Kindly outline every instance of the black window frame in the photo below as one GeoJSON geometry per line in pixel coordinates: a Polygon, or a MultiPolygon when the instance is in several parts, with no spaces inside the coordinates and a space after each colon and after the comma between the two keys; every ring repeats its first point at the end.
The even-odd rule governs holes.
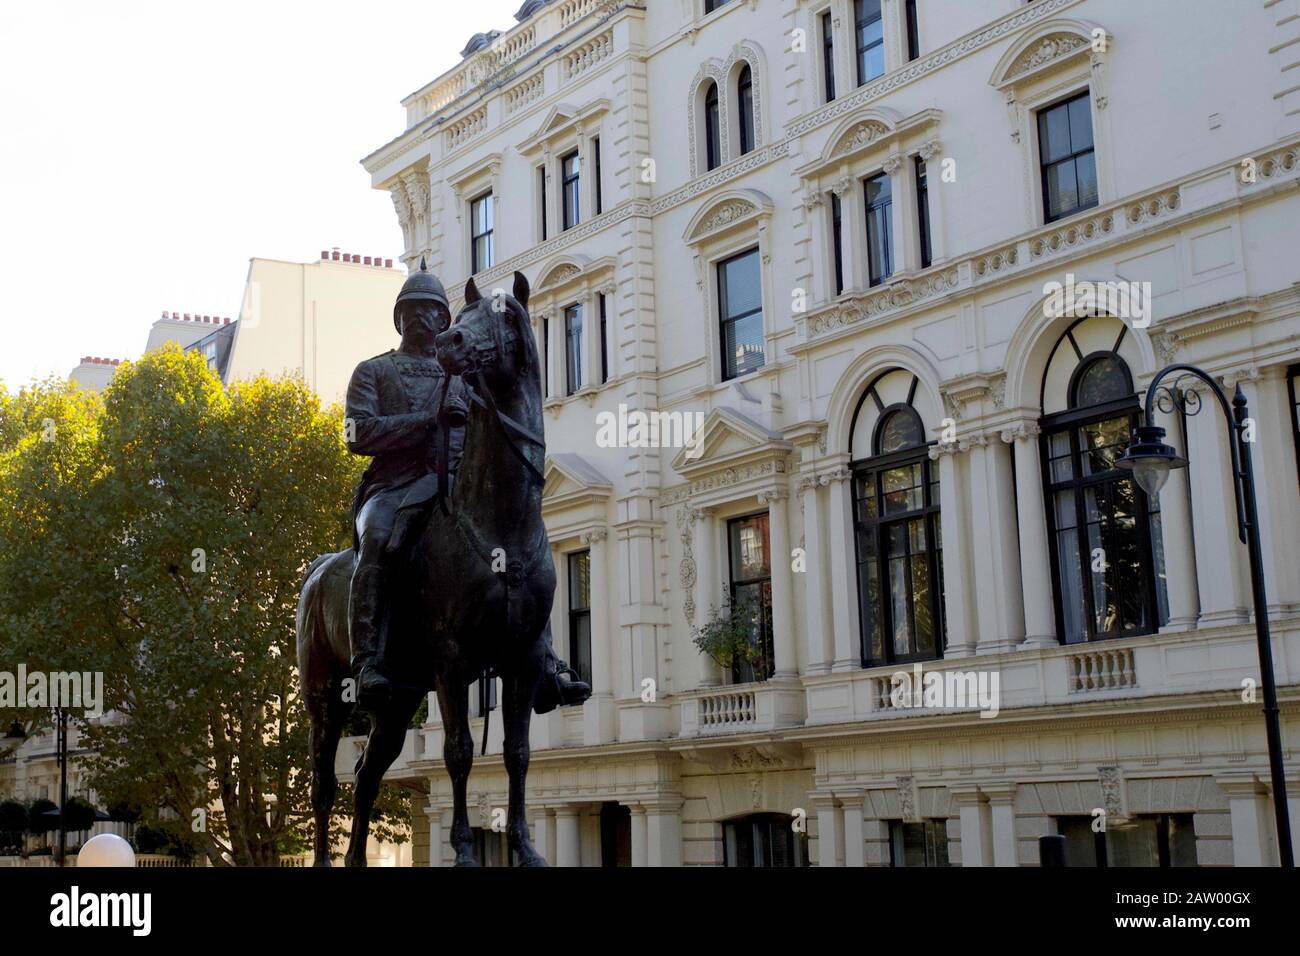
{"type": "Polygon", "coordinates": [[[1038,109],[1035,113],[1035,121],[1038,140],[1038,156],[1042,207],[1045,224],[1058,221],[1098,206],[1100,202],[1100,192],[1095,159],[1095,132],[1092,122],[1091,95],[1090,88],[1038,109]],[[1076,201],[1079,195],[1077,170],[1080,160],[1086,157],[1092,168],[1093,183],[1098,183],[1097,193],[1089,203],[1077,202],[1075,206],[1053,213],[1050,207],[1049,170],[1071,162],[1075,171],[1076,201]],[[1071,154],[1049,161],[1044,158],[1044,129],[1050,114],[1057,110],[1064,110],[1071,139],[1071,154]],[[1089,144],[1086,149],[1073,150],[1074,127],[1070,124],[1070,105],[1082,99],[1088,102],[1089,144]]]}
{"type": "Polygon", "coordinates": [[[892,193],[892,177],[884,171],[862,179],[862,191],[865,215],[864,225],[866,245],[869,286],[878,286],[888,280],[893,274],[892,193]],[[883,264],[875,262],[872,253],[873,222],[878,223],[884,236],[879,245],[885,260],[883,264]],[[879,181],[885,183],[888,188],[887,196],[884,200],[870,198],[870,184],[879,181]]]}
{"type": "Polygon", "coordinates": [[[600,215],[603,211],[602,164],[601,140],[599,136],[592,138],[593,170],[594,180],[593,184],[594,190],[595,215],[600,215]]]}
{"type": "Polygon", "coordinates": [[[800,868],[810,866],[807,833],[794,831],[792,817],[784,814],[758,813],[723,821],[723,868],[800,868]],[[779,864],[771,862],[777,855],[775,849],[778,843],[785,844],[781,852],[786,862],[779,864]],[[742,847],[749,850],[747,854],[741,854],[742,847]]]}
{"type": "Polygon", "coordinates": [[[756,118],[754,114],[753,79],[752,67],[747,61],[738,73],[737,78],[738,136],[739,155],[743,156],[753,151],[756,146],[756,118]]]}
{"type": "Polygon", "coordinates": [[[832,191],[830,195],[832,239],[832,245],[834,268],[835,296],[839,296],[844,291],[844,260],[843,231],[844,225],[842,203],[840,196],[832,191]]]}
{"type": "Polygon", "coordinates": [[[543,396],[544,400],[549,397],[549,377],[550,373],[549,364],[549,354],[550,340],[549,329],[550,321],[549,316],[542,315],[540,325],[541,329],[540,356],[543,396]]]}
{"type": "Polygon", "coordinates": [[[759,248],[754,246],[719,261],[716,265],[716,273],[718,291],[720,347],[722,380],[726,381],[746,375],[761,369],[766,363],[765,348],[762,362],[752,368],[747,368],[742,371],[736,364],[736,355],[726,348],[728,326],[763,313],[763,306],[761,284],[761,262],[759,263],[760,283],[758,307],[735,315],[729,314],[727,299],[726,268],[731,264],[749,256],[759,257],[759,248]]]}
{"type": "Polygon", "coordinates": [[[918,21],[917,0],[905,0],[905,16],[907,53],[908,63],[919,58],[919,28],[918,21]]]}
{"type": "Polygon", "coordinates": [[[733,683],[760,683],[770,679],[775,674],[772,604],[772,563],[770,521],[769,511],[760,511],[731,518],[726,521],[726,535],[728,559],[728,592],[732,608],[736,603],[741,589],[757,588],[760,598],[761,617],[756,642],[760,644],[760,659],[756,662],[736,662],[732,668],[733,683]],[[767,565],[766,572],[746,577],[738,577],[736,546],[738,538],[734,530],[749,522],[761,524],[765,534],[764,553],[767,565]],[[745,680],[747,670],[752,671],[750,680],[745,680]]]}
{"type": "Polygon", "coordinates": [[[822,51],[822,63],[824,90],[824,102],[828,103],[833,101],[836,97],[836,91],[834,61],[834,28],[832,11],[828,10],[820,15],[822,51]]]}
{"type": "Polygon", "coordinates": [[[591,553],[590,548],[567,553],[566,562],[568,601],[568,663],[580,675],[580,679],[590,684],[592,680],[592,646],[593,642],[590,585],[590,571],[591,553]],[[586,563],[586,604],[581,606],[575,603],[579,596],[575,595],[575,566],[586,563]],[[586,622],[585,636],[581,628],[582,621],[586,622]]]}
{"type": "Polygon", "coordinates": [[[575,149],[559,158],[561,176],[562,194],[562,231],[567,231],[581,223],[581,150],[575,149]],[[570,163],[574,164],[572,172],[570,170],[570,163]]]}
{"type": "Polygon", "coordinates": [[[929,818],[917,821],[889,820],[890,868],[907,868],[906,853],[908,829],[921,827],[920,837],[923,848],[924,861],[919,865],[923,867],[948,867],[952,865],[949,854],[946,818],[929,818]],[[900,848],[903,853],[900,861],[900,848]]]}
{"type": "Polygon", "coordinates": [[[1296,459],[1298,487],[1300,484],[1300,363],[1288,367],[1287,374],[1291,415],[1293,443],[1296,459]]]}
{"type": "MultiPolygon", "coordinates": [[[[1079,432],[1085,427],[1121,418],[1128,419],[1130,436],[1141,420],[1142,407],[1127,364],[1117,352],[1128,328],[1124,325],[1113,348],[1083,355],[1073,337],[1071,325],[1055,348],[1068,341],[1078,360],[1068,384],[1069,408],[1040,418],[1040,458],[1051,563],[1054,611],[1059,644],[1077,645],[1154,634],[1161,628],[1164,609],[1159,595],[1153,516],[1159,513],[1158,499],[1152,502],[1127,470],[1113,467],[1085,475],[1082,466],[1085,452],[1079,432]],[[1142,579],[1136,582],[1146,623],[1134,628],[1099,632],[1092,579],[1092,549],[1088,529],[1088,490],[1097,489],[1094,496],[1109,503],[1117,490],[1126,484],[1131,488],[1142,579]],[[1101,360],[1117,360],[1125,371],[1131,396],[1079,408],[1074,401],[1079,380],[1094,365],[1101,360]],[[1080,577],[1076,583],[1082,598],[1082,632],[1077,640],[1067,633],[1060,536],[1073,530],[1080,577]],[[1058,529],[1057,496],[1068,492],[1073,499],[1073,526],[1058,529]],[[1052,456],[1052,438],[1064,434],[1068,436],[1069,448],[1067,455],[1052,456]],[[1069,460],[1069,477],[1053,480],[1054,462],[1069,460]]],[[[1116,570],[1107,574],[1107,595],[1115,594],[1114,605],[1122,608],[1124,596],[1134,588],[1133,575],[1116,570]]],[[[1108,538],[1100,538],[1108,566],[1123,549],[1112,549],[1108,538]]],[[[1113,516],[1098,529],[1103,537],[1116,522],[1113,516]]]]}
{"type": "MultiPolygon", "coordinates": [[[[1196,859],[1196,842],[1193,812],[1162,812],[1150,814],[1138,814],[1135,821],[1154,820],[1156,828],[1156,846],[1157,856],[1155,866],[1159,868],[1178,868],[1182,866],[1174,861],[1174,835],[1171,824],[1181,824],[1183,839],[1190,838],[1191,842],[1184,852],[1190,851],[1191,858],[1196,859]]],[[[1093,829],[1094,818],[1090,816],[1072,815],[1058,815],[1053,818],[1056,835],[1067,836],[1067,828],[1081,829],[1085,827],[1093,834],[1092,849],[1094,859],[1090,866],[1098,868],[1112,868],[1106,839],[1111,831],[1093,829]]],[[[1070,850],[1067,844],[1067,865],[1075,867],[1088,867],[1089,863],[1070,858],[1070,850]]],[[[1195,867],[1200,865],[1198,861],[1189,865],[1195,867]]]]}
{"type": "Polygon", "coordinates": [[[731,0],[705,0],[704,9],[705,15],[711,14],[727,4],[731,0]]]}
{"type": "Polygon", "coordinates": [[[600,331],[601,365],[601,385],[607,383],[609,378],[607,328],[607,297],[605,293],[598,293],[598,300],[600,331]]]}
{"type": "Polygon", "coordinates": [[[857,83],[859,87],[883,75],[887,70],[882,61],[881,73],[871,76],[866,76],[866,57],[872,51],[878,48],[882,49],[882,60],[884,46],[883,3],[879,0],[854,0],[854,19],[855,31],[854,42],[856,54],[856,67],[857,83]],[[879,22],[881,29],[881,39],[864,44],[863,39],[864,28],[879,22]],[[865,9],[868,3],[875,3],[875,16],[865,15],[865,9]]]}
{"type": "Polygon", "coordinates": [[[913,159],[913,169],[917,209],[919,250],[921,268],[928,268],[932,263],[931,233],[930,214],[928,198],[928,171],[925,159],[918,153],[913,159]]]}
{"type": "Polygon", "coordinates": [[[566,306],[563,312],[565,339],[566,395],[574,395],[585,386],[585,371],[582,360],[582,353],[584,337],[584,311],[582,303],[578,302],[566,306]]]}
{"type": "Polygon", "coordinates": [[[710,171],[721,166],[721,126],[718,84],[711,80],[706,88],[704,100],[705,146],[706,171],[710,171]]]}
{"type": "Polygon", "coordinates": [[[540,211],[541,241],[548,240],[548,191],[547,184],[548,172],[545,166],[540,166],[538,170],[540,187],[540,211]]]}
{"type": "Polygon", "coordinates": [[[494,266],[494,201],[492,189],[470,200],[471,266],[471,275],[476,275],[480,272],[494,266]],[[483,232],[479,232],[479,207],[486,202],[487,213],[486,219],[487,225],[483,232]],[[480,240],[486,240],[486,262],[480,261],[480,240]]]}
{"type": "Polygon", "coordinates": [[[870,445],[871,455],[852,462],[852,515],[859,618],[859,653],[863,668],[942,659],[946,646],[947,623],[944,602],[942,523],[938,464],[928,457],[933,442],[925,441],[924,425],[913,403],[920,381],[914,374],[906,401],[885,405],[876,388],[877,383],[894,369],[879,376],[863,394],[854,413],[850,434],[854,433],[863,405],[870,400],[878,413],[870,445]],[[893,603],[890,599],[889,537],[892,530],[901,525],[908,548],[904,559],[906,604],[912,649],[900,655],[894,645],[893,603]],[[918,650],[917,608],[913,574],[910,526],[919,519],[925,534],[924,550],[933,650],[918,650]],[[920,489],[921,507],[886,513],[885,475],[895,470],[919,467],[919,483],[908,487],[920,489]],[[917,445],[881,454],[881,436],[890,418],[897,413],[914,415],[923,440],[917,445]],[[878,613],[870,604],[874,582],[878,613]],[[878,634],[879,650],[872,647],[878,634]]]}

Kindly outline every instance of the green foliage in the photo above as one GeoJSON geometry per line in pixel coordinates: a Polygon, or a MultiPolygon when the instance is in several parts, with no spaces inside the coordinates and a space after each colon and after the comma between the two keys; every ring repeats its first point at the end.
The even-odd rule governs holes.
{"type": "Polygon", "coordinates": [[[57,824],[53,819],[44,816],[48,811],[57,810],[57,805],[47,799],[39,798],[32,801],[28,809],[28,832],[34,835],[38,835],[48,832],[57,828],[57,824]]]}
{"type": "Polygon", "coordinates": [[[75,832],[87,830],[93,827],[96,819],[96,810],[91,804],[79,797],[73,796],[68,799],[64,814],[63,829],[69,832],[75,832]]]}
{"type": "Polygon", "coordinates": [[[756,663],[762,659],[762,650],[754,640],[756,622],[765,610],[750,592],[734,600],[729,590],[725,589],[721,605],[710,607],[708,623],[694,630],[693,642],[698,649],[726,669],[740,662],[756,663]]]}
{"type": "Polygon", "coordinates": [[[28,810],[24,804],[15,800],[0,801],[0,855],[14,855],[20,852],[23,842],[23,834],[27,831],[29,823],[28,810]]]}
{"type": "MultiPolygon", "coordinates": [[[[61,382],[40,383],[13,396],[0,390],[0,497],[13,505],[0,512],[0,660],[25,662],[29,670],[102,671],[107,720],[88,721],[75,711],[91,785],[110,802],[171,811],[152,823],[178,845],[195,846],[216,865],[224,852],[241,865],[265,865],[302,847],[310,829],[305,709],[298,693],[294,630],[297,595],[305,566],[319,554],[350,545],[350,498],[365,461],[349,454],[341,441],[341,408],[325,409],[300,379],[259,379],[225,389],[200,356],[170,346],[120,367],[102,399],[61,382]]],[[[3,721],[33,715],[0,712],[3,721]]]]}

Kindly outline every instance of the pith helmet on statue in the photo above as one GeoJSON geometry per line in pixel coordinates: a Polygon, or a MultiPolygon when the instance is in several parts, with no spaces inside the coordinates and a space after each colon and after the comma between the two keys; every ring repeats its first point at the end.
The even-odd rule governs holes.
{"type": "Polygon", "coordinates": [[[405,282],[395,302],[393,315],[394,325],[400,335],[401,327],[399,314],[401,305],[404,301],[417,300],[431,300],[439,302],[450,312],[449,302],[442,284],[434,274],[427,271],[425,260],[422,256],[418,271],[412,273],[405,282]]]}

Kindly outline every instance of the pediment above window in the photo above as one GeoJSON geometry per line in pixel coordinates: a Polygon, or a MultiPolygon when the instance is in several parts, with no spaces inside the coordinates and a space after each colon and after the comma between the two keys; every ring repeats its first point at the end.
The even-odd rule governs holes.
{"type": "Polygon", "coordinates": [[[1009,48],[999,61],[989,81],[990,85],[1001,91],[1038,78],[1063,66],[1089,59],[1094,53],[1094,40],[1099,40],[1106,51],[1114,40],[1100,26],[1090,21],[1071,19],[1059,19],[1043,23],[1009,48]]]}
{"type": "Polygon", "coordinates": [[[705,419],[694,439],[676,455],[673,461],[673,470],[693,481],[730,474],[731,478],[767,475],[784,472],[784,462],[795,446],[777,433],[735,410],[723,407],[714,409],[705,419]],[[779,462],[780,466],[767,469],[752,467],[758,464],[779,462]]]}
{"type": "Polygon", "coordinates": [[[773,207],[772,201],[764,194],[755,190],[745,189],[729,191],[695,214],[685,230],[684,239],[688,245],[697,245],[725,232],[744,226],[755,224],[771,215],[773,207]]]}
{"type": "Polygon", "coordinates": [[[586,506],[598,507],[601,513],[612,492],[613,483],[592,464],[580,455],[573,453],[560,453],[547,457],[543,471],[543,512],[552,512],[586,506]]]}
{"type": "Polygon", "coordinates": [[[533,299],[540,302],[568,291],[572,292],[611,278],[616,264],[616,257],[608,256],[596,259],[583,255],[566,255],[557,257],[547,262],[538,273],[539,277],[533,288],[533,299]]]}
{"type": "Polygon", "coordinates": [[[517,146],[518,152],[525,156],[533,156],[548,148],[567,142],[581,133],[587,123],[594,125],[596,120],[609,110],[609,100],[599,99],[579,108],[565,103],[558,104],[549,111],[535,132],[517,146]]]}
{"type": "Polygon", "coordinates": [[[943,114],[939,109],[927,109],[906,117],[889,107],[872,107],[860,111],[841,123],[831,134],[821,155],[798,169],[797,174],[805,180],[826,179],[844,171],[847,166],[878,156],[904,151],[910,144],[935,137],[943,114]]]}

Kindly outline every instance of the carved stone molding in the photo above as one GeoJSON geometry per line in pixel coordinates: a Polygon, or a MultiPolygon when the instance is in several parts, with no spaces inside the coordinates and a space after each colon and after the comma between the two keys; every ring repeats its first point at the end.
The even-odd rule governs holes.
{"type": "Polygon", "coordinates": [[[900,815],[905,822],[919,822],[920,820],[915,781],[914,776],[896,776],[900,815]]]}

